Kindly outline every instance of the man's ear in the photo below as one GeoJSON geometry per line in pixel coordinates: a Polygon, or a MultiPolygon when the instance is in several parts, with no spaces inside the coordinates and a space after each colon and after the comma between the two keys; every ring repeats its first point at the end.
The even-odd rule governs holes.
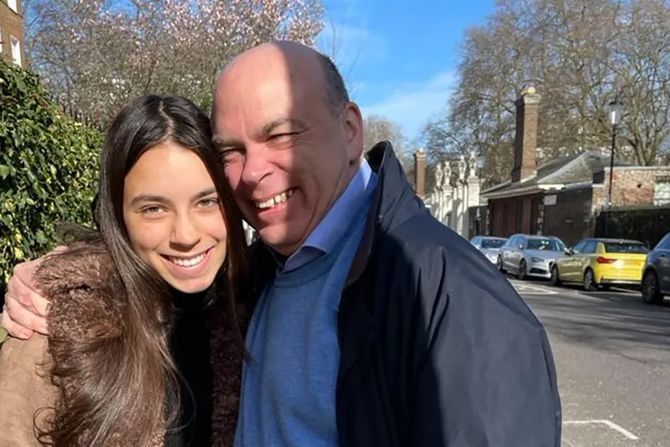
{"type": "Polygon", "coordinates": [[[348,102],[342,112],[342,124],[344,127],[346,141],[347,153],[350,164],[353,164],[359,161],[363,152],[363,123],[361,111],[355,102],[348,102]]]}

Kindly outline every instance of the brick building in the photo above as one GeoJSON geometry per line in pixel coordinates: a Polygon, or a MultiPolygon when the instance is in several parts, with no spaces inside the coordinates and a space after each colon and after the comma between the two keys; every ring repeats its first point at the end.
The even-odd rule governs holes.
{"type": "Polygon", "coordinates": [[[0,56],[4,57],[20,66],[25,66],[23,12],[21,0],[0,0],[0,56]]]}
{"type": "MultiPolygon", "coordinates": [[[[597,215],[606,207],[610,173],[610,155],[592,151],[585,151],[579,154],[557,158],[537,167],[536,158],[537,115],[540,98],[533,89],[527,89],[517,101],[517,123],[515,141],[515,164],[509,181],[484,190],[481,195],[488,202],[488,234],[506,237],[515,233],[540,234],[558,236],[570,245],[582,238],[594,236],[597,215]]],[[[650,167],[634,166],[615,160],[612,180],[612,207],[670,205],[670,166],[650,167]]]]}

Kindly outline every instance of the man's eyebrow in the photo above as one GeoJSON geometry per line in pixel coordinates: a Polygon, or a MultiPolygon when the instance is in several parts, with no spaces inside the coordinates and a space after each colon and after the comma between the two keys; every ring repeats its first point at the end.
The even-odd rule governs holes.
{"type": "Polygon", "coordinates": [[[222,136],[214,135],[212,138],[212,142],[214,146],[218,149],[222,148],[235,147],[239,145],[239,141],[236,140],[231,138],[227,138],[222,136]]]}
{"type": "Polygon", "coordinates": [[[266,136],[272,132],[278,127],[282,125],[288,124],[297,128],[304,128],[307,126],[302,121],[297,119],[293,118],[282,117],[274,120],[264,125],[260,130],[259,135],[266,136]]]}

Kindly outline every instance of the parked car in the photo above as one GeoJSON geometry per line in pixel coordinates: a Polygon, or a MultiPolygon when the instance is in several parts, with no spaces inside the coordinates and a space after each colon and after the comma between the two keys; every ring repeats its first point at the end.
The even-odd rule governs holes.
{"type": "Polygon", "coordinates": [[[670,234],[668,232],[652,251],[648,253],[643,269],[642,284],[641,288],[643,302],[651,304],[660,304],[663,300],[663,296],[670,294],[670,234]]]}
{"type": "Polygon", "coordinates": [[[588,291],[596,290],[600,287],[606,288],[611,285],[639,285],[642,275],[642,270],[648,250],[646,246],[641,241],[595,238],[589,238],[578,242],[566,256],[557,260],[552,269],[551,281],[552,285],[559,285],[564,282],[577,283],[583,284],[584,289],[588,291]]]}
{"type": "Polygon", "coordinates": [[[501,248],[507,240],[506,238],[495,237],[489,236],[476,236],[470,240],[471,244],[474,246],[487,257],[488,260],[495,264],[497,263],[498,256],[501,248]]]}
{"type": "Polygon", "coordinates": [[[519,279],[523,279],[529,276],[544,278],[550,278],[552,266],[556,260],[565,254],[567,248],[563,241],[556,237],[517,234],[510,237],[506,243],[501,247],[497,263],[499,269],[503,272],[515,273],[519,279]]]}

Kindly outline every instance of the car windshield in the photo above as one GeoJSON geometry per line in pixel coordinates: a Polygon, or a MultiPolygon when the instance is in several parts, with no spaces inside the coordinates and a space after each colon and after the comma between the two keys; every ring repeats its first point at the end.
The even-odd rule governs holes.
{"type": "Polygon", "coordinates": [[[499,248],[507,241],[504,239],[483,239],[481,243],[481,248],[499,248]]]}
{"type": "Polygon", "coordinates": [[[561,251],[565,250],[565,245],[561,241],[556,239],[542,238],[534,238],[528,240],[527,245],[527,249],[532,250],[555,251],[561,251]]]}
{"type": "Polygon", "coordinates": [[[631,242],[604,242],[605,251],[609,253],[632,253],[643,254],[648,252],[648,248],[641,243],[631,242]]]}

